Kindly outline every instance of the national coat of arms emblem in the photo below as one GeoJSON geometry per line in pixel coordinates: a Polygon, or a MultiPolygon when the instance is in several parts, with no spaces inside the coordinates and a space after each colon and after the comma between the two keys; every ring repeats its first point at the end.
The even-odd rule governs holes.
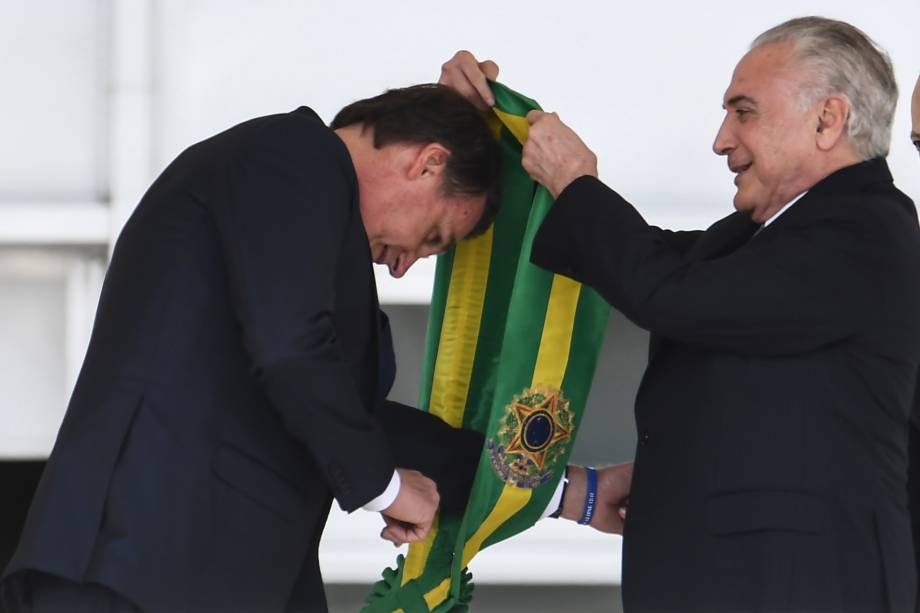
{"type": "Polygon", "coordinates": [[[505,412],[496,435],[487,441],[491,465],[503,482],[523,488],[534,488],[546,482],[551,478],[556,461],[565,454],[574,428],[573,414],[569,408],[569,401],[564,398],[560,390],[547,386],[534,386],[513,397],[512,402],[505,407],[505,412]]]}

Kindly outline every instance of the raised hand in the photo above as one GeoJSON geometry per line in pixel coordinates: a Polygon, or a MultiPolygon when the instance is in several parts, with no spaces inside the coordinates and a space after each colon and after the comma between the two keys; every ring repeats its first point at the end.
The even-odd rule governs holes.
{"type": "Polygon", "coordinates": [[[547,113],[535,110],[528,113],[527,119],[530,124],[528,139],[523,148],[522,166],[534,180],[546,187],[554,198],[574,180],[585,175],[597,177],[597,157],[585,144],[574,131],[561,121],[556,113],[547,113]]]}
{"type": "Polygon", "coordinates": [[[478,61],[473,54],[465,50],[460,50],[442,66],[439,83],[453,88],[482,110],[486,111],[496,103],[486,80],[495,80],[500,72],[496,63],[490,60],[478,61]]]}
{"type": "Polygon", "coordinates": [[[431,528],[440,500],[435,482],[416,470],[397,468],[400,479],[400,488],[397,497],[391,505],[381,512],[386,524],[380,536],[398,546],[408,542],[422,541],[426,538],[431,528]]]}

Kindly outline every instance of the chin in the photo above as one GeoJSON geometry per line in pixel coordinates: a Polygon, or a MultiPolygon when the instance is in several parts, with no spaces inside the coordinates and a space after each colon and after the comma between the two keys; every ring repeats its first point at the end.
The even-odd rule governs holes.
{"type": "Polygon", "coordinates": [[[740,192],[734,197],[734,208],[739,212],[745,212],[749,213],[753,216],[757,208],[757,203],[750,200],[752,199],[744,197],[740,192]]]}

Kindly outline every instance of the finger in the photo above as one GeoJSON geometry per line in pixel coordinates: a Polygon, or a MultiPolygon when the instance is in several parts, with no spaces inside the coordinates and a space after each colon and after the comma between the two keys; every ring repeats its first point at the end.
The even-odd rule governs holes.
{"type": "Polygon", "coordinates": [[[398,547],[409,540],[407,531],[402,526],[390,526],[381,531],[381,538],[382,538],[391,542],[398,547]]]}
{"type": "Polygon", "coordinates": [[[384,528],[380,534],[380,538],[384,540],[389,541],[398,546],[398,539],[389,528],[384,528]]]}
{"type": "Polygon", "coordinates": [[[481,71],[486,77],[488,79],[493,81],[498,78],[499,71],[499,67],[494,61],[490,60],[485,60],[478,65],[481,71]]]}
{"type": "Polygon", "coordinates": [[[532,177],[536,169],[533,153],[533,147],[529,138],[525,143],[522,152],[521,164],[524,170],[532,177]]]}
{"type": "Polygon", "coordinates": [[[447,61],[441,66],[442,78],[446,75],[454,73],[462,74],[462,67],[467,64],[477,65],[477,60],[469,51],[463,50],[459,50],[447,61]]]}
{"type": "Polygon", "coordinates": [[[545,112],[537,110],[532,110],[527,113],[526,118],[529,124],[532,125],[534,124],[547,114],[545,112]]]}
{"type": "Polygon", "coordinates": [[[460,67],[467,81],[474,90],[481,103],[476,106],[484,105],[488,108],[494,105],[494,99],[485,76],[477,63],[472,66],[466,65],[460,67]]]}
{"type": "Polygon", "coordinates": [[[409,538],[406,539],[410,542],[423,541],[427,538],[432,524],[422,525],[417,524],[412,526],[408,532],[409,538]]]}

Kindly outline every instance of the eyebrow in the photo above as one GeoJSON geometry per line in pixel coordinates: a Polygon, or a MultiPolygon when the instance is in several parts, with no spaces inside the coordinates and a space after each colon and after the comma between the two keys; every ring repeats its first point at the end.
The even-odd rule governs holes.
{"type": "Polygon", "coordinates": [[[915,141],[920,140],[920,132],[914,131],[912,131],[910,136],[911,140],[915,141]]]}
{"type": "Polygon", "coordinates": [[[756,106],[756,101],[749,96],[745,95],[736,95],[728,100],[723,104],[723,108],[726,108],[730,106],[734,106],[740,103],[745,102],[756,106]]]}

